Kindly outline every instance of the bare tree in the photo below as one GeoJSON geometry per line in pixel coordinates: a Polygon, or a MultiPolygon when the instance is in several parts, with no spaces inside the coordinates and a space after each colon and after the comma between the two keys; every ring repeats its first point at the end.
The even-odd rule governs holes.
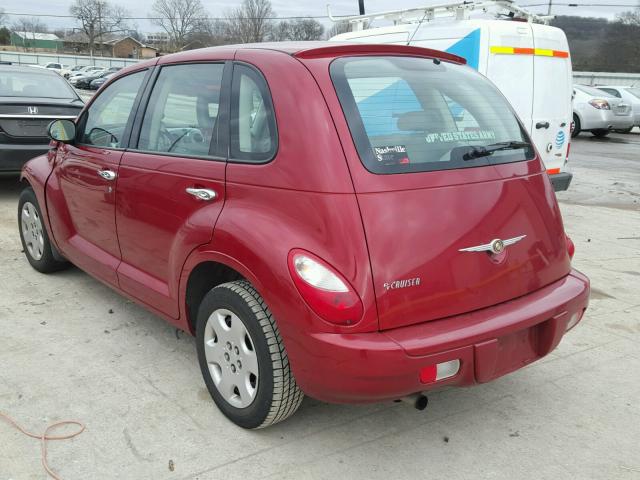
{"type": "Polygon", "coordinates": [[[226,25],[227,29],[227,37],[232,41],[242,43],[263,42],[270,36],[273,25],[272,19],[275,15],[269,0],[244,0],[241,6],[228,13],[226,25]]]}
{"type": "Polygon", "coordinates": [[[637,9],[629,11],[624,12],[618,15],[617,16],[617,20],[623,24],[627,25],[631,25],[640,26],[640,6],[637,9]]]}
{"type": "Polygon", "coordinates": [[[128,30],[127,19],[127,11],[122,7],[118,5],[113,5],[103,0],[75,0],[70,9],[70,13],[80,22],[82,31],[86,34],[88,40],[88,44],[90,55],[94,54],[96,40],[100,39],[107,34],[123,32],[128,30]]]}
{"type": "Polygon", "coordinates": [[[188,43],[190,36],[202,29],[203,25],[208,22],[208,16],[200,0],[156,0],[152,7],[153,23],[159,26],[169,35],[171,45],[174,50],[178,50],[184,47],[188,43]]]}
{"type": "Polygon", "coordinates": [[[23,46],[25,51],[30,50],[27,41],[31,40],[32,44],[32,48],[35,53],[36,49],[35,42],[37,33],[47,33],[48,31],[47,26],[37,17],[21,17],[13,24],[13,30],[21,33],[22,38],[24,39],[22,47],[23,46]]]}
{"type": "Polygon", "coordinates": [[[275,25],[272,31],[272,38],[277,41],[284,41],[288,40],[297,41],[303,41],[320,40],[324,33],[324,26],[314,19],[296,19],[291,21],[281,21],[275,25]]]}
{"type": "Polygon", "coordinates": [[[351,25],[348,21],[340,21],[335,23],[328,31],[326,36],[328,40],[330,38],[343,33],[352,32],[351,25]]]}
{"type": "Polygon", "coordinates": [[[0,26],[3,26],[7,20],[7,16],[4,9],[0,8],[0,26]]]}

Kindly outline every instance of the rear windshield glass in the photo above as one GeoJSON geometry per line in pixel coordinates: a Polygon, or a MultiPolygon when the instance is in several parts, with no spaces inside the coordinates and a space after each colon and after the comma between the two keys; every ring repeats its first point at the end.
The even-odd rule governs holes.
{"type": "Polygon", "coordinates": [[[368,170],[375,173],[404,173],[462,168],[532,159],[535,154],[527,136],[505,98],[489,81],[468,67],[425,58],[384,56],[380,57],[353,57],[336,59],[331,66],[331,76],[361,159],[368,170]]]}
{"type": "Polygon", "coordinates": [[[609,93],[598,88],[588,86],[580,85],[575,85],[575,88],[589,95],[597,97],[614,98],[616,97],[609,93]]]}
{"type": "Polygon", "coordinates": [[[45,70],[48,73],[19,71],[7,71],[0,75],[0,96],[15,97],[35,97],[50,98],[73,99],[77,97],[73,90],[63,78],[56,74],[52,74],[45,70]]]}

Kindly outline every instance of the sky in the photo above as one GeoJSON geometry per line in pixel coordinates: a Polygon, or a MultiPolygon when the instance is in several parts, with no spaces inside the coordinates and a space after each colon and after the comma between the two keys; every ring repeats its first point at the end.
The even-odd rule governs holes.
{"type": "MultiPolygon", "coordinates": [[[[272,0],[273,11],[280,17],[314,15],[326,15],[326,2],[330,2],[333,15],[358,14],[358,0],[295,0],[297,1],[272,0]]],[[[614,18],[617,13],[631,9],[631,7],[615,7],[610,5],[619,4],[640,5],[640,0],[554,0],[563,3],[590,4],[594,3],[607,4],[607,7],[574,7],[554,6],[552,13],[558,15],[573,15],[614,18]]],[[[71,0],[1,0],[0,6],[7,13],[22,13],[34,16],[45,14],[56,15],[68,15],[71,0]]],[[[365,7],[368,13],[416,7],[444,2],[449,0],[365,0],[365,7]]],[[[135,17],[149,16],[153,0],[139,0],[135,2],[124,0],[108,0],[112,3],[121,4],[135,17]]],[[[225,12],[241,3],[241,0],[201,0],[212,17],[223,17],[225,12]]],[[[62,18],[40,17],[51,29],[66,28],[77,26],[73,18],[62,18]]],[[[160,30],[146,20],[135,20],[139,31],[146,33],[160,30]]],[[[546,0],[517,0],[518,5],[543,4],[546,0]]],[[[527,7],[531,11],[537,13],[546,13],[546,6],[542,7],[527,7]]],[[[319,19],[326,26],[331,26],[330,20],[319,19]]],[[[18,16],[9,16],[10,23],[16,20],[18,16]]]]}

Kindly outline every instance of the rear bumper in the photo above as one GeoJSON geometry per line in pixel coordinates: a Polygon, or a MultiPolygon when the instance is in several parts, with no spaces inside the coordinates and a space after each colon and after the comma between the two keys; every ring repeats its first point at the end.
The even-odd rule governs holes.
{"type": "Polygon", "coordinates": [[[20,172],[23,166],[27,161],[48,151],[49,147],[49,143],[39,144],[6,144],[0,143],[0,172],[6,173],[7,172],[20,172]]]}
{"type": "Polygon", "coordinates": [[[556,347],[564,335],[569,321],[575,314],[582,315],[587,307],[590,287],[588,277],[574,270],[566,277],[529,295],[492,307],[462,315],[381,332],[358,334],[342,334],[318,333],[305,336],[289,353],[298,384],[306,394],[323,401],[341,403],[358,403],[388,400],[446,385],[465,386],[487,382],[542,358],[556,347]],[[419,372],[423,367],[456,359],[460,360],[460,368],[456,376],[431,384],[422,384],[419,379],[419,372]]]}
{"type": "Polygon", "coordinates": [[[550,174],[549,177],[555,191],[563,191],[567,190],[572,180],[573,175],[569,172],[561,172],[556,174],[550,174]]]}

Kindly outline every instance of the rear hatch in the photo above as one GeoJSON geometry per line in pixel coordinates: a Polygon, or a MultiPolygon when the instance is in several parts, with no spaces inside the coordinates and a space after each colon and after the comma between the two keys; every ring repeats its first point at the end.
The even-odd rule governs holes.
{"type": "Polygon", "coordinates": [[[381,330],[452,316],[501,303],[536,290],[566,275],[570,269],[561,217],[552,188],[528,136],[504,98],[490,82],[467,67],[418,58],[382,57],[340,58],[332,63],[331,74],[357,150],[367,172],[353,176],[368,244],[381,330]],[[506,246],[494,243],[492,253],[488,244],[500,238],[506,246]]]}
{"type": "Polygon", "coordinates": [[[44,98],[0,97],[0,138],[3,143],[13,143],[17,142],[24,143],[25,140],[42,141],[48,142],[47,133],[47,128],[50,122],[57,118],[66,118],[73,119],[78,115],[84,105],[80,100],[54,99],[44,98]]]}

